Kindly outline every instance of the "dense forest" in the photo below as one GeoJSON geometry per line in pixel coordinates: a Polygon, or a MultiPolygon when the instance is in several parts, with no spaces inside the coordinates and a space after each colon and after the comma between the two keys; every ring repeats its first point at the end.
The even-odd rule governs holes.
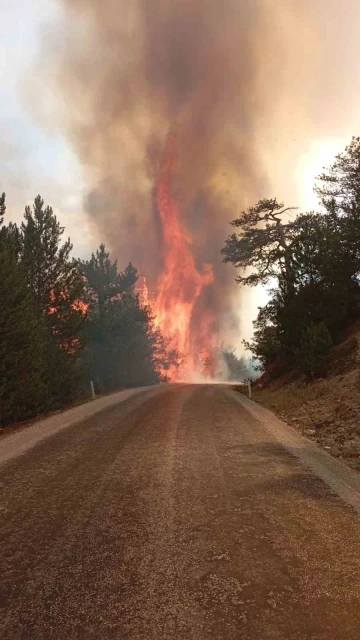
{"type": "MultiPolygon", "coordinates": [[[[64,231],[50,207],[38,195],[32,207],[26,207],[22,223],[18,226],[6,220],[6,203],[4,193],[0,198],[0,424],[4,425],[64,407],[90,396],[90,380],[94,382],[97,393],[107,393],[126,387],[166,382],[168,369],[182,362],[183,356],[172,349],[156,324],[151,309],[140,304],[136,291],[138,272],[131,263],[121,272],[103,244],[87,260],[73,259],[71,239],[63,240],[64,231]]],[[[326,375],[332,346],[340,342],[346,330],[360,315],[360,138],[353,138],[350,145],[336,157],[334,164],[318,178],[315,190],[319,197],[319,212],[300,213],[293,207],[285,207],[275,199],[263,199],[242,213],[232,223],[237,231],[229,236],[222,251],[224,261],[232,263],[239,271],[237,282],[245,286],[270,285],[269,300],[260,310],[255,321],[253,340],[245,345],[252,353],[259,368],[278,373],[292,366],[311,379],[326,375]]],[[[240,379],[249,376],[249,364],[230,347],[222,349],[222,359],[226,366],[228,380],[240,379]]]]}
{"type": "Polygon", "coordinates": [[[71,259],[72,246],[70,240],[62,241],[64,232],[50,206],[45,206],[40,196],[36,198],[32,208],[26,207],[22,223],[18,226],[6,220],[5,193],[0,198],[0,389],[1,425],[26,419],[45,412],[56,410],[89,396],[91,379],[98,393],[107,393],[124,387],[153,384],[166,380],[166,371],[179,360],[179,354],[173,351],[155,323],[150,308],[141,306],[135,288],[138,277],[137,271],[130,263],[121,273],[102,244],[88,261],[71,259]]]}
{"type": "Polygon", "coordinates": [[[332,166],[318,177],[315,190],[319,198],[319,212],[298,213],[294,207],[285,207],[275,199],[264,199],[240,214],[232,224],[237,230],[228,239],[222,251],[224,261],[231,263],[241,271],[236,280],[242,285],[254,286],[267,284],[271,286],[269,300],[265,306],[261,307],[254,323],[254,339],[245,345],[252,353],[262,368],[276,375],[289,368],[296,368],[310,379],[326,375],[329,365],[332,346],[340,342],[346,330],[360,316],[360,138],[353,138],[349,146],[337,156],[332,166]]]}

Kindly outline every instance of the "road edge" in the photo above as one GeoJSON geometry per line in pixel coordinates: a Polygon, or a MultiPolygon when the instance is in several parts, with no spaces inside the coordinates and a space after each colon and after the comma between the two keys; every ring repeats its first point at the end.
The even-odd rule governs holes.
{"type": "Polygon", "coordinates": [[[31,449],[40,442],[52,436],[62,430],[68,428],[89,418],[101,411],[120,403],[136,395],[149,391],[156,391],[163,389],[163,385],[150,385],[152,386],[141,387],[125,390],[99,398],[91,402],[85,403],[46,418],[39,421],[25,428],[3,436],[0,440],[0,465],[5,463],[9,460],[19,456],[31,449]]]}
{"type": "Polygon", "coordinates": [[[229,395],[234,399],[256,419],[257,419],[272,436],[318,476],[339,496],[349,505],[351,505],[360,515],[360,474],[353,470],[318,447],[311,441],[300,434],[291,426],[276,416],[272,411],[253,401],[233,390],[228,390],[229,395]]]}

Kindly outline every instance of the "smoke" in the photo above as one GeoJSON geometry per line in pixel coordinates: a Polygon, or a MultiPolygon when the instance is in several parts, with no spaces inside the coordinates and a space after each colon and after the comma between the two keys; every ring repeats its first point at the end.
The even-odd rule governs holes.
{"type": "MultiPolygon", "coordinates": [[[[318,42],[324,13],[335,0],[297,3],[286,0],[114,0],[62,0],[63,17],[48,37],[46,62],[42,61],[42,75],[52,89],[51,120],[57,119],[80,160],[89,189],[85,199],[85,210],[99,238],[105,241],[122,264],[131,259],[147,279],[149,290],[155,289],[164,266],[162,226],[156,202],[155,187],[169,133],[178,140],[176,173],[172,180],[172,193],[181,211],[182,223],[189,235],[197,269],[201,272],[204,264],[214,265],[214,283],[203,292],[196,306],[197,317],[209,310],[216,318],[218,335],[232,341],[240,332],[238,316],[234,311],[236,292],[233,269],[221,263],[220,250],[230,230],[228,223],[243,208],[263,197],[282,196],[270,191],[269,169],[279,173],[280,159],[270,167],[269,155],[276,147],[274,140],[281,128],[293,137],[308,126],[314,113],[319,114],[319,95],[324,93],[324,85],[317,91],[316,87],[322,74],[325,54],[318,42]]],[[[242,315],[247,315],[243,298],[242,315]]]]}
{"type": "MultiPolygon", "coordinates": [[[[225,331],[239,331],[233,313],[234,272],[221,262],[220,250],[229,231],[228,222],[235,217],[239,209],[266,192],[266,182],[256,150],[255,133],[258,119],[270,106],[263,101],[260,72],[259,44],[265,28],[263,3],[255,0],[137,0],[130,3],[126,0],[63,0],[64,18],[56,39],[52,37],[53,56],[48,68],[49,79],[57,93],[55,111],[60,112],[64,129],[82,163],[89,187],[85,200],[86,212],[102,238],[123,263],[130,258],[147,278],[149,289],[155,288],[163,267],[162,231],[154,194],[154,188],[168,134],[175,133],[178,141],[176,174],[173,178],[172,191],[181,211],[183,224],[192,239],[192,251],[199,271],[204,263],[214,265],[214,283],[199,301],[198,308],[210,307],[225,331]],[[241,194],[240,200],[235,200],[234,183],[241,194]]],[[[263,56],[270,54],[272,37],[264,41],[263,56]]]]}

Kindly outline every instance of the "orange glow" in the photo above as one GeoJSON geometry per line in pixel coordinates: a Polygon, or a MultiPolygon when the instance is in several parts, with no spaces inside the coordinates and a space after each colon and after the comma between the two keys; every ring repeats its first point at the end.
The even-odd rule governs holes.
{"type": "Polygon", "coordinates": [[[79,299],[79,300],[74,301],[73,305],[72,303],[72,307],[75,311],[79,311],[84,318],[87,314],[89,306],[89,304],[79,299]]]}
{"type": "MultiPolygon", "coordinates": [[[[48,306],[47,315],[52,316],[56,315],[60,319],[64,318],[61,312],[61,303],[70,301],[68,292],[65,288],[60,294],[59,300],[56,302],[55,294],[53,290],[50,291],[51,306],[48,306]]],[[[75,338],[69,338],[63,341],[59,346],[70,355],[76,355],[81,343],[80,339],[77,337],[75,338]]],[[[89,305],[80,299],[78,299],[71,304],[71,308],[76,312],[78,312],[84,318],[87,316],[89,305]]],[[[54,326],[52,329],[54,335],[58,334],[58,330],[54,326]]]]}
{"type": "Polygon", "coordinates": [[[185,356],[185,365],[183,370],[172,369],[168,374],[172,381],[187,378],[194,372],[202,373],[209,368],[212,344],[211,333],[212,318],[203,313],[198,323],[194,318],[194,309],[204,289],[214,281],[212,265],[204,264],[200,271],[196,266],[192,248],[192,239],[182,224],[180,210],[172,191],[172,182],[177,165],[176,136],[169,136],[156,186],[157,207],[162,225],[164,268],[158,284],[158,293],[154,306],[157,322],[165,336],[171,340],[171,346],[185,356]]]}
{"type": "Polygon", "coordinates": [[[137,285],[135,289],[136,294],[138,295],[139,302],[142,307],[144,307],[148,306],[149,302],[149,293],[146,278],[145,276],[140,276],[137,285]]]}
{"type": "MultiPolygon", "coordinates": [[[[73,301],[71,306],[74,311],[79,312],[84,318],[87,314],[89,305],[80,299],[73,301]]],[[[48,315],[60,314],[60,310],[59,303],[57,306],[55,303],[55,295],[53,289],[50,292],[50,297],[52,306],[48,307],[48,315]]],[[[69,295],[67,290],[65,290],[60,293],[59,302],[69,302],[69,295]]]]}

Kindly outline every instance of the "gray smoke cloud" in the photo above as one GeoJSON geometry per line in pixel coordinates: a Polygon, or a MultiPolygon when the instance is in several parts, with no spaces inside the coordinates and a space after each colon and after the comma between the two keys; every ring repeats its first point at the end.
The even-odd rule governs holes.
{"type": "MultiPolygon", "coordinates": [[[[232,267],[222,264],[219,252],[230,229],[228,223],[243,208],[262,197],[283,196],[269,192],[267,149],[271,149],[271,141],[282,127],[292,136],[311,122],[311,114],[320,114],[319,105],[328,81],[315,88],[322,74],[329,41],[321,48],[319,37],[324,20],[337,14],[336,0],[299,3],[287,0],[114,0],[61,0],[62,20],[48,35],[46,51],[41,63],[41,72],[52,92],[52,117],[59,123],[81,162],[89,189],[85,199],[85,209],[100,239],[105,241],[123,265],[130,258],[147,278],[151,287],[155,287],[163,264],[161,227],[154,197],[154,186],[168,132],[177,133],[179,162],[172,189],[181,209],[183,223],[192,237],[192,248],[199,269],[204,262],[214,264],[215,282],[198,303],[198,313],[211,306],[227,339],[239,331],[238,321],[233,312],[235,285],[232,267]]],[[[325,119],[330,120],[328,108],[325,119]]]]}
{"type": "Polygon", "coordinates": [[[53,58],[49,64],[49,80],[57,93],[57,111],[61,113],[63,127],[82,163],[89,185],[84,206],[100,235],[122,262],[132,259],[154,288],[162,268],[162,236],[154,195],[154,185],[168,132],[176,132],[178,143],[178,167],[173,185],[174,195],[180,206],[183,222],[193,239],[192,247],[199,269],[204,262],[214,264],[216,282],[199,303],[199,309],[210,305],[222,324],[236,326],[232,313],[231,291],[235,288],[233,270],[221,263],[220,250],[229,231],[228,222],[247,201],[264,193],[266,182],[257,156],[254,136],[257,118],[270,106],[264,103],[258,75],[260,62],[258,47],[264,27],[264,4],[255,0],[119,0],[64,0],[64,22],[57,32],[58,49],[52,41],[53,58]],[[240,187],[242,200],[235,205],[232,185],[235,179],[240,187]]]}

